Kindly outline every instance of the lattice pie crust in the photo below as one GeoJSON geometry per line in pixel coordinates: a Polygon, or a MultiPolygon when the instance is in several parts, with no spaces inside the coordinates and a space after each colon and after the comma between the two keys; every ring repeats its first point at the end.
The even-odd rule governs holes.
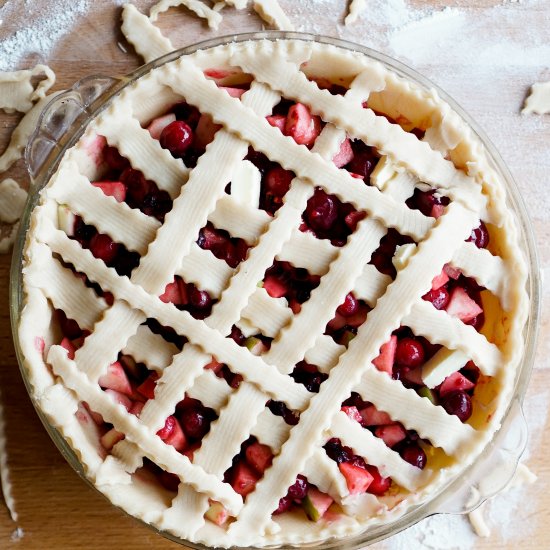
{"type": "Polygon", "coordinates": [[[71,445],[95,486],[125,511],[183,539],[215,546],[296,544],[356,534],[399,517],[416,504],[426,501],[475,459],[492,438],[509,400],[523,348],[522,330],[526,317],[526,266],[519,251],[517,227],[505,203],[505,190],[476,135],[437,94],[420,88],[359,53],[308,41],[248,41],[202,50],[156,68],[122,91],[89,126],[80,141],[66,153],[33,212],[24,255],[25,306],[19,329],[27,370],[38,406],[71,445]],[[401,325],[441,346],[446,357],[422,373],[431,388],[472,359],[485,382],[476,385],[472,417],[465,423],[373,366],[380,348],[401,325]],[[101,178],[95,147],[98,134],[169,195],[174,205],[162,222],[106,195],[89,183],[101,178]],[[183,99],[222,126],[194,168],[188,168],[153,139],[144,126],[183,99]],[[296,175],[275,217],[224,192],[251,146],[296,175]],[[353,391],[430,444],[426,469],[418,469],[339,409],[353,391]],[[421,299],[446,263],[481,284],[486,321],[481,332],[421,299]],[[341,248],[298,230],[306,204],[317,186],[367,214],[341,248]],[[122,352],[160,374],[155,393],[137,417],[103,391],[97,381],[122,352]],[[129,278],[120,276],[58,227],[58,205],[64,206],[142,257],[129,278]],[[191,461],[155,435],[186,393],[218,414],[191,461]],[[297,314],[257,285],[276,257],[321,276],[319,284],[297,314]],[[382,496],[351,493],[335,461],[329,458],[322,445],[335,437],[392,480],[392,490],[382,496]],[[283,96],[307,105],[326,123],[311,150],[286,136],[264,119],[283,96]],[[244,500],[222,477],[250,434],[273,451],[274,461],[244,500]],[[310,522],[301,509],[271,516],[299,473],[335,501],[330,515],[310,522]],[[381,160],[366,186],[331,162],[346,134],[376,148],[381,160]],[[196,245],[197,235],[208,221],[252,245],[245,260],[234,269],[196,245]],[[202,321],[158,298],[177,274],[217,298],[211,314],[202,321]],[[347,347],[323,334],[337,307],[351,291],[372,308],[347,347]],[[377,271],[368,261],[389,227],[414,240],[394,279],[377,271]],[[60,309],[89,333],[72,361],[61,345],[53,309],[60,309]],[[435,188],[451,202],[437,220],[404,204],[417,187],[435,188]],[[93,427],[82,413],[82,401],[126,436],[106,454],[93,427]],[[274,338],[270,348],[259,357],[227,337],[233,325],[274,338]],[[313,394],[288,375],[303,358],[329,376],[313,394]],[[204,73],[208,69],[227,71],[229,81],[245,74],[251,85],[241,98],[231,97],[204,73]],[[151,476],[139,475],[144,458],[181,478],[177,494],[162,488],[151,476]],[[181,351],[143,324],[151,317],[188,339],[181,351]],[[236,390],[205,367],[213,358],[244,378],[236,390]],[[481,218],[491,230],[490,251],[465,242],[481,218]],[[270,398],[301,414],[298,423],[291,427],[265,407],[270,398]],[[219,526],[203,517],[211,501],[219,501],[233,519],[219,526]],[[74,275],[69,266],[115,296],[112,304],[74,275]],[[319,88],[318,81],[328,80],[348,88],[343,96],[319,88]]]}

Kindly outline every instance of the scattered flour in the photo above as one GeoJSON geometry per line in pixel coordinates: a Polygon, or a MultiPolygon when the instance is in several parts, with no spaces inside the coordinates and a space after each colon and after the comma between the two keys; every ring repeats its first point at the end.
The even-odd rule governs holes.
{"type": "MultiPolygon", "coordinates": [[[[0,70],[15,70],[19,62],[29,55],[35,53],[46,59],[55,44],[61,37],[70,32],[78,17],[86,12],[90,4],[89,0],[72,0],[68,2],[61,0],[49,0],[45,2],[25,2],[24,14],[27,24],[6,38],[0,40],[0,70]]],[[[0,8],[0,22],[18,20],[23,10],[20,2],[9,0],[0,8]]]]}

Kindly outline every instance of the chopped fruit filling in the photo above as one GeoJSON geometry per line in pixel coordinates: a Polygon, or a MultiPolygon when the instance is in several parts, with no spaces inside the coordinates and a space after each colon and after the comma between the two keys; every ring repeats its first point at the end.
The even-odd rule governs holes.
{"type": "Polygon", "coordinates": [[[350,494],[358,494],[366,492],[373,480],[373,476],[365,469],[347,462],[343,462],[339,464],[339,468],[346,481],[350,494]]]}
{"type": "Polygon", "coordinates": [[[333,499],[328,495],[311,486],[308,490],[307,494],[302,503],[305,512],[309,519],[313,521],[317,521],[321,519],[333,502],[333,499]]]}
{"type": "Polygon", "coordinates": [[[240,262],[246,258],[249,246],[243,239],[235,238],[230,237],[226,231],[215,228],[209,223],[205,228],[201,229],[197,243],[203,250],[210,250],[218,259],[225,260],[228,265],[234,268],[238,266],[240,262]]]}
{"type": "Polygon", "coordinates": [[[318,392],[321,384],[328,378],[327,374],[319,372],[316,366],[309,364],[303,361],[298,363],[291,374],[295,381],[304,385],[308,391],[316,393],[318,392]]]}
{"type": "Polygon", "coordinates": [[[483,309],[472,299],[462,287],[455,287],[452,292],[446,308],[448,314],[459,319],[464,322],[468,322],[474,320],[479,314],[483,313],[483,309]]]}

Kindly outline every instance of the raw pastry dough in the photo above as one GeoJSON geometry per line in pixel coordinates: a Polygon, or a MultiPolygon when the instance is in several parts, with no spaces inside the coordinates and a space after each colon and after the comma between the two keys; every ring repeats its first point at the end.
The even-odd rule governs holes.
{"type": "Polygon", "coordinates": [[[550,82],[546,82],[542,83],[537,83],[532,85],[530,94],[526,99],[522,114],[529,114],[533,113],[538,114],[546,114],[550,113],[550,82]]]}
{"type": "Polygon", "coordinates": [[[34,102],[44,98],[46,93],[55,82],[55,74],[48,66],[42,65],[37,65],[33,69],[10,72],[0,72],[0,108],[9,113],[14,111],[25,112],[29,111],[32,107],[34,102]],[[32,78],[43,74],[45,78],[34,87],[32,83],[32,78]]]}
{"type": "Polygon", "coordinates": [[[349,25],[355,22],[358,18],[361,13],[366,9],[367,5],[366,0],[352,0],[349,8],[349,12],[345,19],[345,25],[349,25]]]}
{"type": "Polygon", "coordinates": [[[254,0],[253,8],[259,14],[262,19],[279,30],[288,31],[293,31],[294,27],[279,4],[277,0],[254,0]]]}
{"type": "Polygon", "coordinates": [[[150,20],[153,22],[157,20],[159,14],[167,10],[172,7],[179,6],[185,6],[201,18],[206,19],[210,28],[217,30],[222,19],[222,16],[217,12],[199,0],[161,0],[160,2],[152,7],[150,11],[150,20]]]}
{"type": "Polygon", "coordinates": [[[10,223],[14,223],[19,219],[24,207],[27,197],[27,192],[20,187],[13,179],[9,178],[0,182],[0,221],[10,223]]]}

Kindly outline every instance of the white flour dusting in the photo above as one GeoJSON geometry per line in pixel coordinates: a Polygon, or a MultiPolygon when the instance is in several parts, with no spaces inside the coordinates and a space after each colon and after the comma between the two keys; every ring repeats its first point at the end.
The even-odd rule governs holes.
{"type": "Polygon", "coordinates": [[[0,70],[8,71],[18,69],[18,63],[31,54],[36,54],[45,59],[61,37],[70,32],[78,17],[86,12],[89,6],[89,0],[73,0],[69,2],[62,0],[51,0],[42,3],[26,2],[24,7],[17,0],[8,0],[0,9],[0,22],[17,21],[24,13],[25,25],[18,30],[0,41],[0,70]]]}

